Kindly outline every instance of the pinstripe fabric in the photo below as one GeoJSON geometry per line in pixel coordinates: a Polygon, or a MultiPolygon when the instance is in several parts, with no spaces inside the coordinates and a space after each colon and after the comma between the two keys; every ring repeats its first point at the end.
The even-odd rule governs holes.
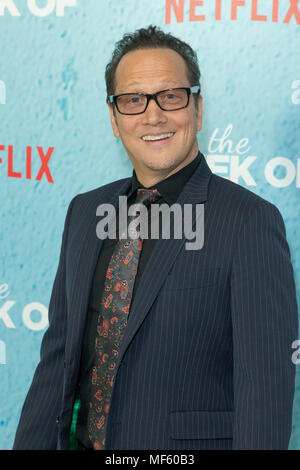
{"type": "MultiPolygon", "coordinates": [[[[283,220],[278,208],[238,184],[212,174],[204,157],[176,201],[180,204],[204,203],[204,247],[200,250],[185,250],[186,239],[158,240],[145,269],[134,299],[116,367],[116,374],[107,426],[106,449],[167,449],[171,450],[216,449],[287,449],[290,437],[295,373],[295,366],[291,360],[291,345],[298,335],[298,311],[293,273],[283,220]]],[[[96,238],[96,207],[100,204],[110,202],[117,206],[118,196],[126,194],[131,178],[121,180],[75,197],[70,204],[66,219],[59,264],[49,307],[50,325],[42,341],[41,360],[24,404],[13,449],[67,449],[74,397],[78,376],[83,332],[90,288],[102,241],[96,238]]],[[[195,211],[193,219],[195,231],[195,211]]]]}

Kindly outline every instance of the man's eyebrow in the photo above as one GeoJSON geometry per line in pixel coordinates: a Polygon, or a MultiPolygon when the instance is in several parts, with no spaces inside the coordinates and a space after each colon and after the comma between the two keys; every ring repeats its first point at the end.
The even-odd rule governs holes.
{"type": "MultiPolygon", "coordinates": [[[[168,80],[164,80],[164,81],[159,82],[157,86],[159,88],[164,86],[168,86],[170,87],[175,86],[179,86],[177,81],[168,80]]],[[[127,87],[137,86],[141,88],[143,88],[142,84],[141,83],[136,81],[133,81],[128,84],[127,83],[127,87]]]]}

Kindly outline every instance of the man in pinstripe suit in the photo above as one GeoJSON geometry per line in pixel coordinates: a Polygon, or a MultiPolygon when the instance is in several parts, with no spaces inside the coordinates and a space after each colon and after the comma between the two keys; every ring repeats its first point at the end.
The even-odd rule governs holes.
{"type": "MultiPolygon", "coordinates": [[[[105,449],[158,449],[181,450],[206,449],[287,449],[290,439],[294,390],[295,366],[291,359],[291,346],[298,333],[297,305],[293,272],[283,219],[276,206],[235,183],[213,174],[199,151],[196,134],[202,126],[202,98],[200,94],[200,74],[195,53],[187,44],[153,27],[126,36],[119,42],[106,73],[109,112],[115,137],[120,137],[134,167],[132,178],[125,178],[77,196],[71,201],[65,221],[60,258],[49,307],[49,327],[43,338],[40,361],[24,404],[13,449],[49,449],[92,448],[87,429],[88,404],[90,399],[89,382],[94,361],[92,344],[96,333],[96,321],[106,270],[115,242],[96,238],[96,209],[101,204],[110,203],[117,209],[119,195],[134,199],[137,188],[157,188],[161,196],[160,203],[204,205],[204,244],[201,249],[185,250],[186,235],[179,239],[145,240],[135,281],[129,317],[115,367],[115,378],[106,426],[105,449]]],[[[192,228],[198,223],[194,210],[192,218],[192,228]]]]}

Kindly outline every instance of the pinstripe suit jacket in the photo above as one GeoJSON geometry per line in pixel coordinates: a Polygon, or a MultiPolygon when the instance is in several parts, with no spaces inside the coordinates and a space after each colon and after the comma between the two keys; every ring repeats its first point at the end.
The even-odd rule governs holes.
{"type": "MultiPolygon", "coordinates": [[[[116,375],[107,426],[107,449],[287,449],[290,437],[294,391],[295,367],[291,359],[291,345],[298,335],[297,305],[293,272],[283,219],[276,206],[237,184],[213,174],[203,159],[180,193],[178,205],[204,203],[204,244],[201,250],[185,250],[186,239],[158,239],[147,265],[134,299],[116,367],[116,375]]],[[[42,341],[41,358],[25,401],[15,439],[13,449],[68,449],[71,419],[78,376],[85,319],[92,280],[102,241],[96,237],[96,209],[99,204],[111,202],[118,208],[118,196],[127,194],[132,178],[126,178],[74,197],[68,209],[62,239],[60,258],[49,307],[49,326],[42,341]]],[[[192,213],[195,230],[195,211],[192,213]]]]}

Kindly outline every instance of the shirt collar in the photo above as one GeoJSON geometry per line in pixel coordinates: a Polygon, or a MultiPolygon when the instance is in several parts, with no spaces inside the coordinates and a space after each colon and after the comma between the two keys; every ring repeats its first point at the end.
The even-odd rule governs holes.
{"type": "MultiPolygon", "coordinates": [[[[177,199],[185,184],[191,176],[199,164],[202,158],[204,158],[202,154],[198,152],[197,156],[187,165],[175,173],[166,178],[147,189],[157,188],[163,199],[170,205],[176,202],[177,199]]],[[[129,198],[134,195],[134,194],[138,188],[146,188],[138,181],[134,168],[131,181],[132,183],[126,198],[129,198]]]]}

